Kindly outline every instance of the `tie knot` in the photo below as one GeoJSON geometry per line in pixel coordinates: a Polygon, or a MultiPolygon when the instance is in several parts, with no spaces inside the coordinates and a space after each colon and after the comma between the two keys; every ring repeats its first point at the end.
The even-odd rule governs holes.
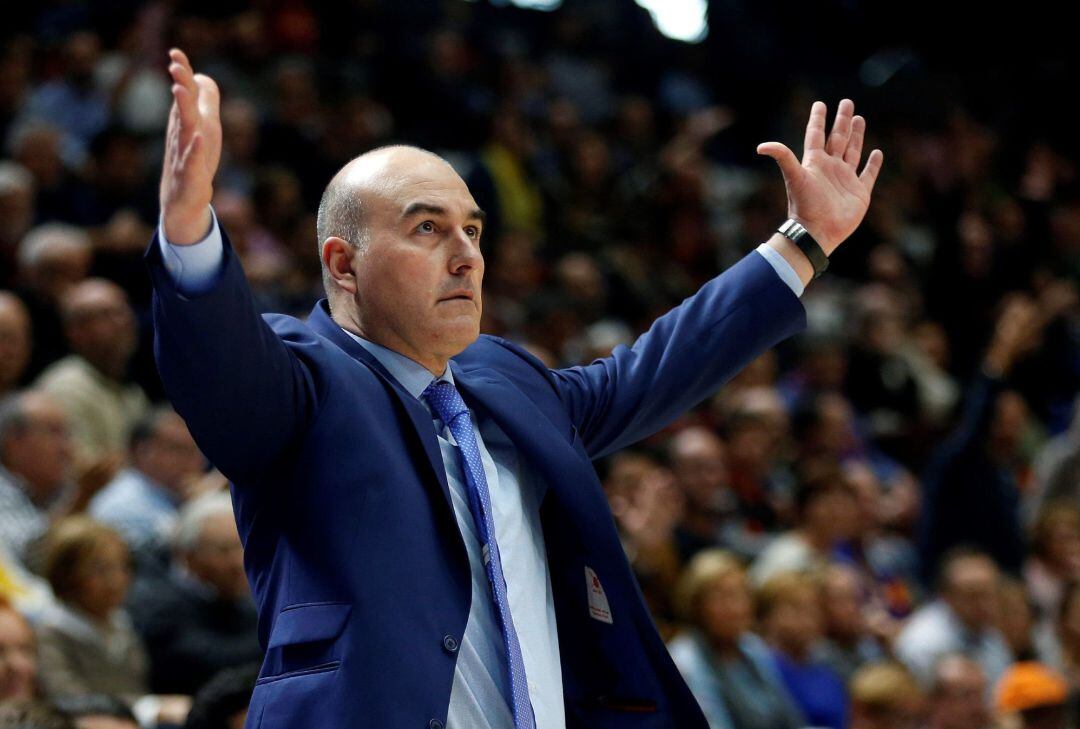
{"type": "Polygon", "coordinates": [[[438,379],[431,382],[422,394],[422,398],[426,400],[441,420],[448,426],[461,414],[468,411],[467,407],[456,388],[453,384],[447,381],[438,379]]]}

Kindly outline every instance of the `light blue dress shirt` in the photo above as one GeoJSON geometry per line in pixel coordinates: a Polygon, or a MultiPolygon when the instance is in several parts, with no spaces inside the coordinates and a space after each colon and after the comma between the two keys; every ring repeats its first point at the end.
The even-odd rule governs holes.
{"type": "MultiPolygon", "coordinates": [[[[489,418],[480,423],[472,412],[473,426],[490,490],[497,540],[501,548],[511,611],[519,636],[531,699],[538,729],[565,729],[561,668],[554,605],[539,512],[545,489],[543,482],[523,466],[510,439],[489,418]]],[[[472,582],[472,597],[465,633],[460,642],[447,720],[447,729],[513,729],[513,719],[508,700],[508,671],[502,637],[481,556],[481,548],[468,504],[468,493],[454,441],[447,427],[433,414],[433,424],[438,438],[457,523],[468,552],[472,582]]],[[[207,237],[195,245],[171,246],[159,227],[159,238],[165,267],[183,295],[196,295],[214,286],[222,259],[222,237],[214,215],[207,237]]],[[[381,363],[400,384],[430,410],[420,396],[434,377],[423,366],[393,351],[346,331],[381,363]]],[[[758,250],[798,296],[804,289],[796,273],[781,255],[763,243],[758,250]]],[[[449,368],[439,377],[453,383],[453,375],[449,368]]]]}

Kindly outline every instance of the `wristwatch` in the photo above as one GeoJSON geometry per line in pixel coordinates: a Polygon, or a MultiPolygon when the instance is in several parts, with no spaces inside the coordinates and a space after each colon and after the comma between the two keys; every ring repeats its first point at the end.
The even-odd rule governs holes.
{"type": "Polygon", "coordinates": [[[820,245],[801,224],[792,219],[788,219],[778,228],[778,232],[793,242],[806,256],[814,269],[813,280],[821,276],[828,269],[829,261],[820,245]]]}

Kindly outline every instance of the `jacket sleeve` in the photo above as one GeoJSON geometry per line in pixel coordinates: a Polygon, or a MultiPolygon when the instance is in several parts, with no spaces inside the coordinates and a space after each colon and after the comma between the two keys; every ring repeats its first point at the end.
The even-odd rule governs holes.
{"type": "Polygon", "coordinates": [[[610,356],[587,365],[554,371],[556,386],[591,458],[598,458],[649,436],[706,398],[759,354],[805,327],[805,310],[796,295],[762,256],[753,252],[659,319],[630,347],[618,346],[610,356]]]}
{"type": "Polygon", "coordinates": [[[155,357],[167,394],[205,454],[228,477],[234,481],[259,474],[279,462],[311,420],[322,388],[312,371],[310,357],[320,346],[316,337],[300,325],[280,337],[258,313],[238,260],[223,232],[223,253],[220,276],[208,290],[189,297],[180,292],[165,265],[157,236],[151,242],[145,256],[154,288],[152,311],[155,335],[155,357]]]}

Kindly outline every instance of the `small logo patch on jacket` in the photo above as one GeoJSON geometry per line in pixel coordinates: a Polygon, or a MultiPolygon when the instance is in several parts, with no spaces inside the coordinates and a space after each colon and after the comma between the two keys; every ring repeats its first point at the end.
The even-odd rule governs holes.
{"type": "Polygon", "coordinates": [[[585,574],[590,618],[612,625],[613,621],[609,603],[597,574],[590,567],[585,566],[585,574]]]}

